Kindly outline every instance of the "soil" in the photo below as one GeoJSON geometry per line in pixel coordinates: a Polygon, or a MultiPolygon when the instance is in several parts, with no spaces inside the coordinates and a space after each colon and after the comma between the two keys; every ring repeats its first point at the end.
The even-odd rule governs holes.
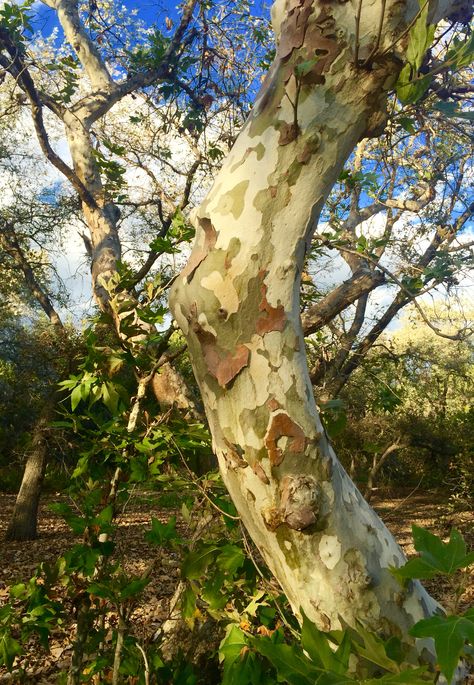
{"type": "MultiPolygon", "coordinates": [[[[141,493],[129,502],[126,511],[119,518],[118,553],[127,559],[125,571],[139,575],[151,567],[151,581],[144,592],[143,599],[133,614],[135,630],[143,645],[148,642],[168,616],[169,601],[175,590],[179,579],[179,558],[174,553],[160,555],[144,541],[143,533],[149,526],[152,515],[165,523],[174,513],[180,518],[180,513],[161,506],[156,493],[141,493]]],[[[399,490],[376,495],[371,503],[401,545],[408,557],[415,555],[411,535],[412,524],[424,527],[446,539],[453,526],[462,532],[470,548],[474,547],[474,514],[466,509],[453,510],[442,492],[403,492],[399,490]]],[[[62,519],[50,511],[49,506],[53,501],[65,501],[60,497],[46,496],[41,503],[39,518],[39,536],[37,540],[26,542],[3,542],[0,547],[0,608],[9,598],[9,587],[15,583],[27,581],[41,562],[52,562],[73,544],[81,542],[80,537],[75,537],[62,519]]],[[[21,682],[44,685],[56,682],[58,671],[67,671],[71,653],[70,641],[72,618],[71,623],[60,630],[54,631],[49,644],[49,654],[44,654],[32,640],[28,654],[14,665],[27,669],[28,675],[21,682]]],[[[425,583],[430,593],[446,607],[454,601],[450,584],[436,580],[425,583]]],[[[3,539],[14,504],[15,496],[0,493],[0,539],[3,539]]],[[[474,605],[474,572],[460,600],[461,611],[474,605]]],[[[16,683],[20,680],[0,668],[0,682],[16,683]]],[[[184,532],[185,525],[182,519],[179,524],[184,532]]]]}

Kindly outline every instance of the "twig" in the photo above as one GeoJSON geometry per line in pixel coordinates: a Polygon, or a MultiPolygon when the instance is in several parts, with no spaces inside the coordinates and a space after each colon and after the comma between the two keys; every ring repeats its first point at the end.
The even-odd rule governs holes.
{"type": "Polygon", "coordinates": [[[357,69],[358,65],[359,48],[360,30],[360,26],[362,7],[362,0],[359,0],[358,8],[356,17],[355,34],[354,62],[354,65],[357,69]]]}
{"type": "Polygon", "coordinates": [[[145,685],[149,685],[150,682],[149,677],[150,674],[149,669],[149,665],[145,651],[140,644],[136,643],[136,645],[137,649],[141,652],[143,659],[145,668],[144,677],[145,681],[145,685]]]}
{"type": "Polygon", "coordinates": [[[412,496],[419,488],[424,478],[424,475],[422,475],[418,483],[414,489],[393,509],[391,510],[390,514],[384,516],[384,521],[385,521],[389,519],[393,516],[393,513],[400,509],[407,500],[412,497],[412,496]]]}
{"type": "Polygon", "coordinates": [[[174,445],[190,477],[191,481],[199,490],[203,496],[212,506],[215,509],[227,518],[240,521],[240,517],[229,514],[220,508],[207,494],[204,488],[200,484],[189,467],[180,448],[172,436],[170,437],[171,441],[174,445]]]}

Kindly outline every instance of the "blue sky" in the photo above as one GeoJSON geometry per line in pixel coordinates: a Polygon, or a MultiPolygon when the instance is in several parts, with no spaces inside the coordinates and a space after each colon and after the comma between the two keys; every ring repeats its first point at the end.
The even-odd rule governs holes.
{"type": "MultiPolygon", "coordinates": [[[[153,0],[123,0],[120,4],[131,10],[138,10],[138,18],[142,20],[146,25],[150,26],[154,25],[161,26],[166,16],[175,21],[180,17],[181,13],[180,9],[181,5],[170,0],[159,0],[158,2],[153,0]]],[[[49,35],[54,28],[59,26],[56,17],[56,12],[48,7],[39,0],[34,3],[33,10],[35,14],[35,18],[33,22],[34,29],[45,35],[49,35]]],[[[269,16],[269,8],[271,3],[260,0],[254,0],[252,3],[252,14],[255,16],[269,16]]],[[[216,5],[219,6],[219,1],[217,0],[216,5]]]]}

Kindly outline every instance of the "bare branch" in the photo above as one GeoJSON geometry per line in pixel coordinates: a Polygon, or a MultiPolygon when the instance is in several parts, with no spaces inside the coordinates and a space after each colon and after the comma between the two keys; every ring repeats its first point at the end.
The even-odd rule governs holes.
{"type": "Polygon", "coordinates": [[[33,121],[38,140],[42,150],[46,157],[70,182],[84,203],[93,209],[97,209],[97,205],[93,197],[75,173],[55,152],[52,148],[44,124],[42,109],[42,103],[33,81],[25,64],[18,48],[12,40],[8,31],[0,26],[0,48],[7,51],[10,58],[0,55],[0,63],[18,82],[26,94],[30,102],[33,121]]]}
{"type": "Polygon", "coordinates": [[[385,278],[383,273],[379,271],[367,272],[357,273],[329,293],[317,303],[306,310],[302,316],[302,324],[305,335],[309,335],[315,332],[324,326],[332,319],[357,300],[363,295],[385,283],[385,278]]]}
{"type": "Polygon", "coordinates": [[[63,329],[63,325],[60,316],[56,311],[48,295],[37,279],[32,267],[25,255],[19,243],[13,225],[3,226],[0,232],[0,245],[16,264],[23,273],[27,287],[33,296],[40,305],[52,324],[59,329],[63,329]]]}

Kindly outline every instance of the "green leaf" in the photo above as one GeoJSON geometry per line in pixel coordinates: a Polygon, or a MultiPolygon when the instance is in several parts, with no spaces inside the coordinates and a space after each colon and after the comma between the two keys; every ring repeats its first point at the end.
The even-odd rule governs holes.
{"type": "Polygon", "coordinates": [[[401,127],[406,131],[411,134],[414,134],[416,131],[415,126],[415,122],[412,118],[402,116],[398,118],[398,122],[401,127]]]}
{"type": "Polygon", "coordinates": [[[198,549],[188,554],[188,555],[184,560],[182,566],[182,576],[191,580],[200,578],[208,566],[213,560],[220,549],[218,546],[205,544],[203,543],[198,549]]]}
{"type": "Polygon", "coordinates": [[[114,514],[114,508],[113,504],[109,504],[96,516],[95,521],[98,525],[105,524],[110,524],[113,518],[114,514]]]}
{"type": "Polygon", "coordinates": [[[386,648],[386,644],[382,639],[370,632],[358,621],[356,629],[349,629],[350,632],[362,639],[363,645],[355,639],[353,641],[353,651],[368,661],[392,673],[398,673],[400,669],[395,661],[388,656],[386,648]]]}
{"type": "Polygon", "coordinates": [[[102,599],[106,599],[113,600],[115,596],[114,592],[106,583],[91,583],[86,589],[89,595],[102,599]]]}
{"type": "Polygon", "coordinates": [[[151,582],[151,578],[136,578],[126,585],[120,591],[119,597],[121,601],[135,597],[140,594],[147,585],[151,582]]]}
{"type": "Polygon", "coordinates": [[[422,65],[424,57],[433,40],[436,27],[433,25],[427,25],[428,11],[428,2],[424,2],[423,6],[419,13],[418,17],[410,30],[408,44],[406,53],[407,63],[401,71],[396,86],[396,91],[400,101],[406,104],[415,103],[420,99],[427,89],[431,81],[431,76],[419,76],[419,70],[422,65]]]}
{"type": "Polygon", "coordinates": [[[150,244],[149,246],[152,251],[161,254],[175,254],[180,252],[179,248],[173,245],[171,241],[167,238],[161,237],[156,237],[150,244]]]}
{"type": "Polygon", "coordinates": [[[279,680],[283,680],[291,685],[345,685],[349,683],[354,684],[354,680],[348,676],[319,668],[307,657],[299,646],[276,643],[266,638],[248,638],[254,649],[267,658],[277,670],[279,680]]]}
{"type": "Polygon", "coordinates": [[[423,4],[418,17],[410,30],[406,55],[409,63],[417,70],[421,67],[425,54],[432,42],[434,35],[435,25],[427,26],[429,3],[421,0],[423,4]]]}
{"type": "Polygon", "coordinates": [[[266,595],[265,590],[258,590],[253,596],[251,600],[244,610],[243,613],[247,614],[253,617],[256,617],[258,609],[263,606],[268,606],[268,602],[263,599],[266,595]]]}
{"type": "Polygon", "coordinates": [[[387,674],[379,678],[359,681],[358,685],[377,685],[380,683],[391,683],[394,685],[426,685],[426,683],[432,683],[433,681],[432,675],[426,673],[426,668],[412,668],[414,669],[405,670],[397,674],[387,674]]]}
{"type": "Polygon", "coordinates": [[[430,637],[434,638],[437,655],[438,663],[448,682],[450,683],[456,669],[466,641],[474,646],[474,614],[472,610],[463,616],[436,616],[419,621],[410,631],[411,635],[419,638],[430,637]]]}
{"type": "Polygon", "coordinates": [[[82,397],[81,385],[77,385],[72,391],[71,396],[71,410],[74,412],[77,407],[81,401],[82,397]]]}
{"type": "Polygon", "coordinates": [[[181,608],[183,617],[190,626],[192,628],[194,625],[195,616],[196,612],[196,594],[192,585],[188,584],[181,598],[181,608]]]}
{"type": "Polygon", "coordinates": [[[11,670],[16,656],[20,655],[22,653],[22,649],[18,641],[11,637],[9,630],[0,635],[0,664],[3,664],[9,670],[11,670]]]}
{"type": "Polygon", "coordinates": [[[205,582],[201,591],[201,598],[209,605],[209,609],[213,611],[218,611],[223,609],[227,603],[229,599],[228,595],[222,591],[224,586],[225,578],[223,572],[218,572],[205,582]]]}
{"type": "Polygon", "coordinates": [[[301,636],[301,644],[316,665],[328,670],[332,670],[338,673],[345,673],[346,669],[337,658],[333,650],[330,645],[328,634],[321,631],[311,622],[303,612],[303,622],[301,636]]]}
{"type": "Polygon", "coordinates": [[[424,529],[414,525],[412,528],[415,548],[419,552],[420,556],[407,562],[404,566],[398,569],[391,568],[392,573],[402,582],[408,579],[419,578],[431,578],[439,574],[444,575],[449,575],[474,563],[474,552],[467,553],[465,541],[462,536],[456,529],[452,529],[448,543],[444,543],[441,539],[424,529]]]}
{"type": "Polygon", "coordinates": [[[180,540],[176,530],[176,517],[174,516],[166,523],[161,523],[157,518],[152,518],[152,525],[151,530],[145,533],[145,539],[149,542],[156,545],[162,546],[166,545],[172,541],[179,542],[180,540]]]}
{"type": "Polygon", "coordinates": [[[261,666],[257,659],[255,653],[249,652],[247,638],[241,629],[234,625],[227,626],[227,635],[222,641],[219,650],[219,658],[223,665],[223,672],[222,685],[246,685],[250,683],[257,685],[261,682],[261,666]]]}
{"type": "Polygon", "coordinates": [[[474,121],[474,110],[470,110],[464,111],[459,109],[458,103],[451,102],[437,101],[433,106],[434,109],[441,112],[441,113],[450,118],[463,118],[470,121],[474,121]]]}
{"type": "Polygon", "coordinates": [[[236,545],[228,544],[221,548],[216,560],[218,567],[232,574],[241,567],[245,560],[245,556],[242,550],[236,545]]]}

